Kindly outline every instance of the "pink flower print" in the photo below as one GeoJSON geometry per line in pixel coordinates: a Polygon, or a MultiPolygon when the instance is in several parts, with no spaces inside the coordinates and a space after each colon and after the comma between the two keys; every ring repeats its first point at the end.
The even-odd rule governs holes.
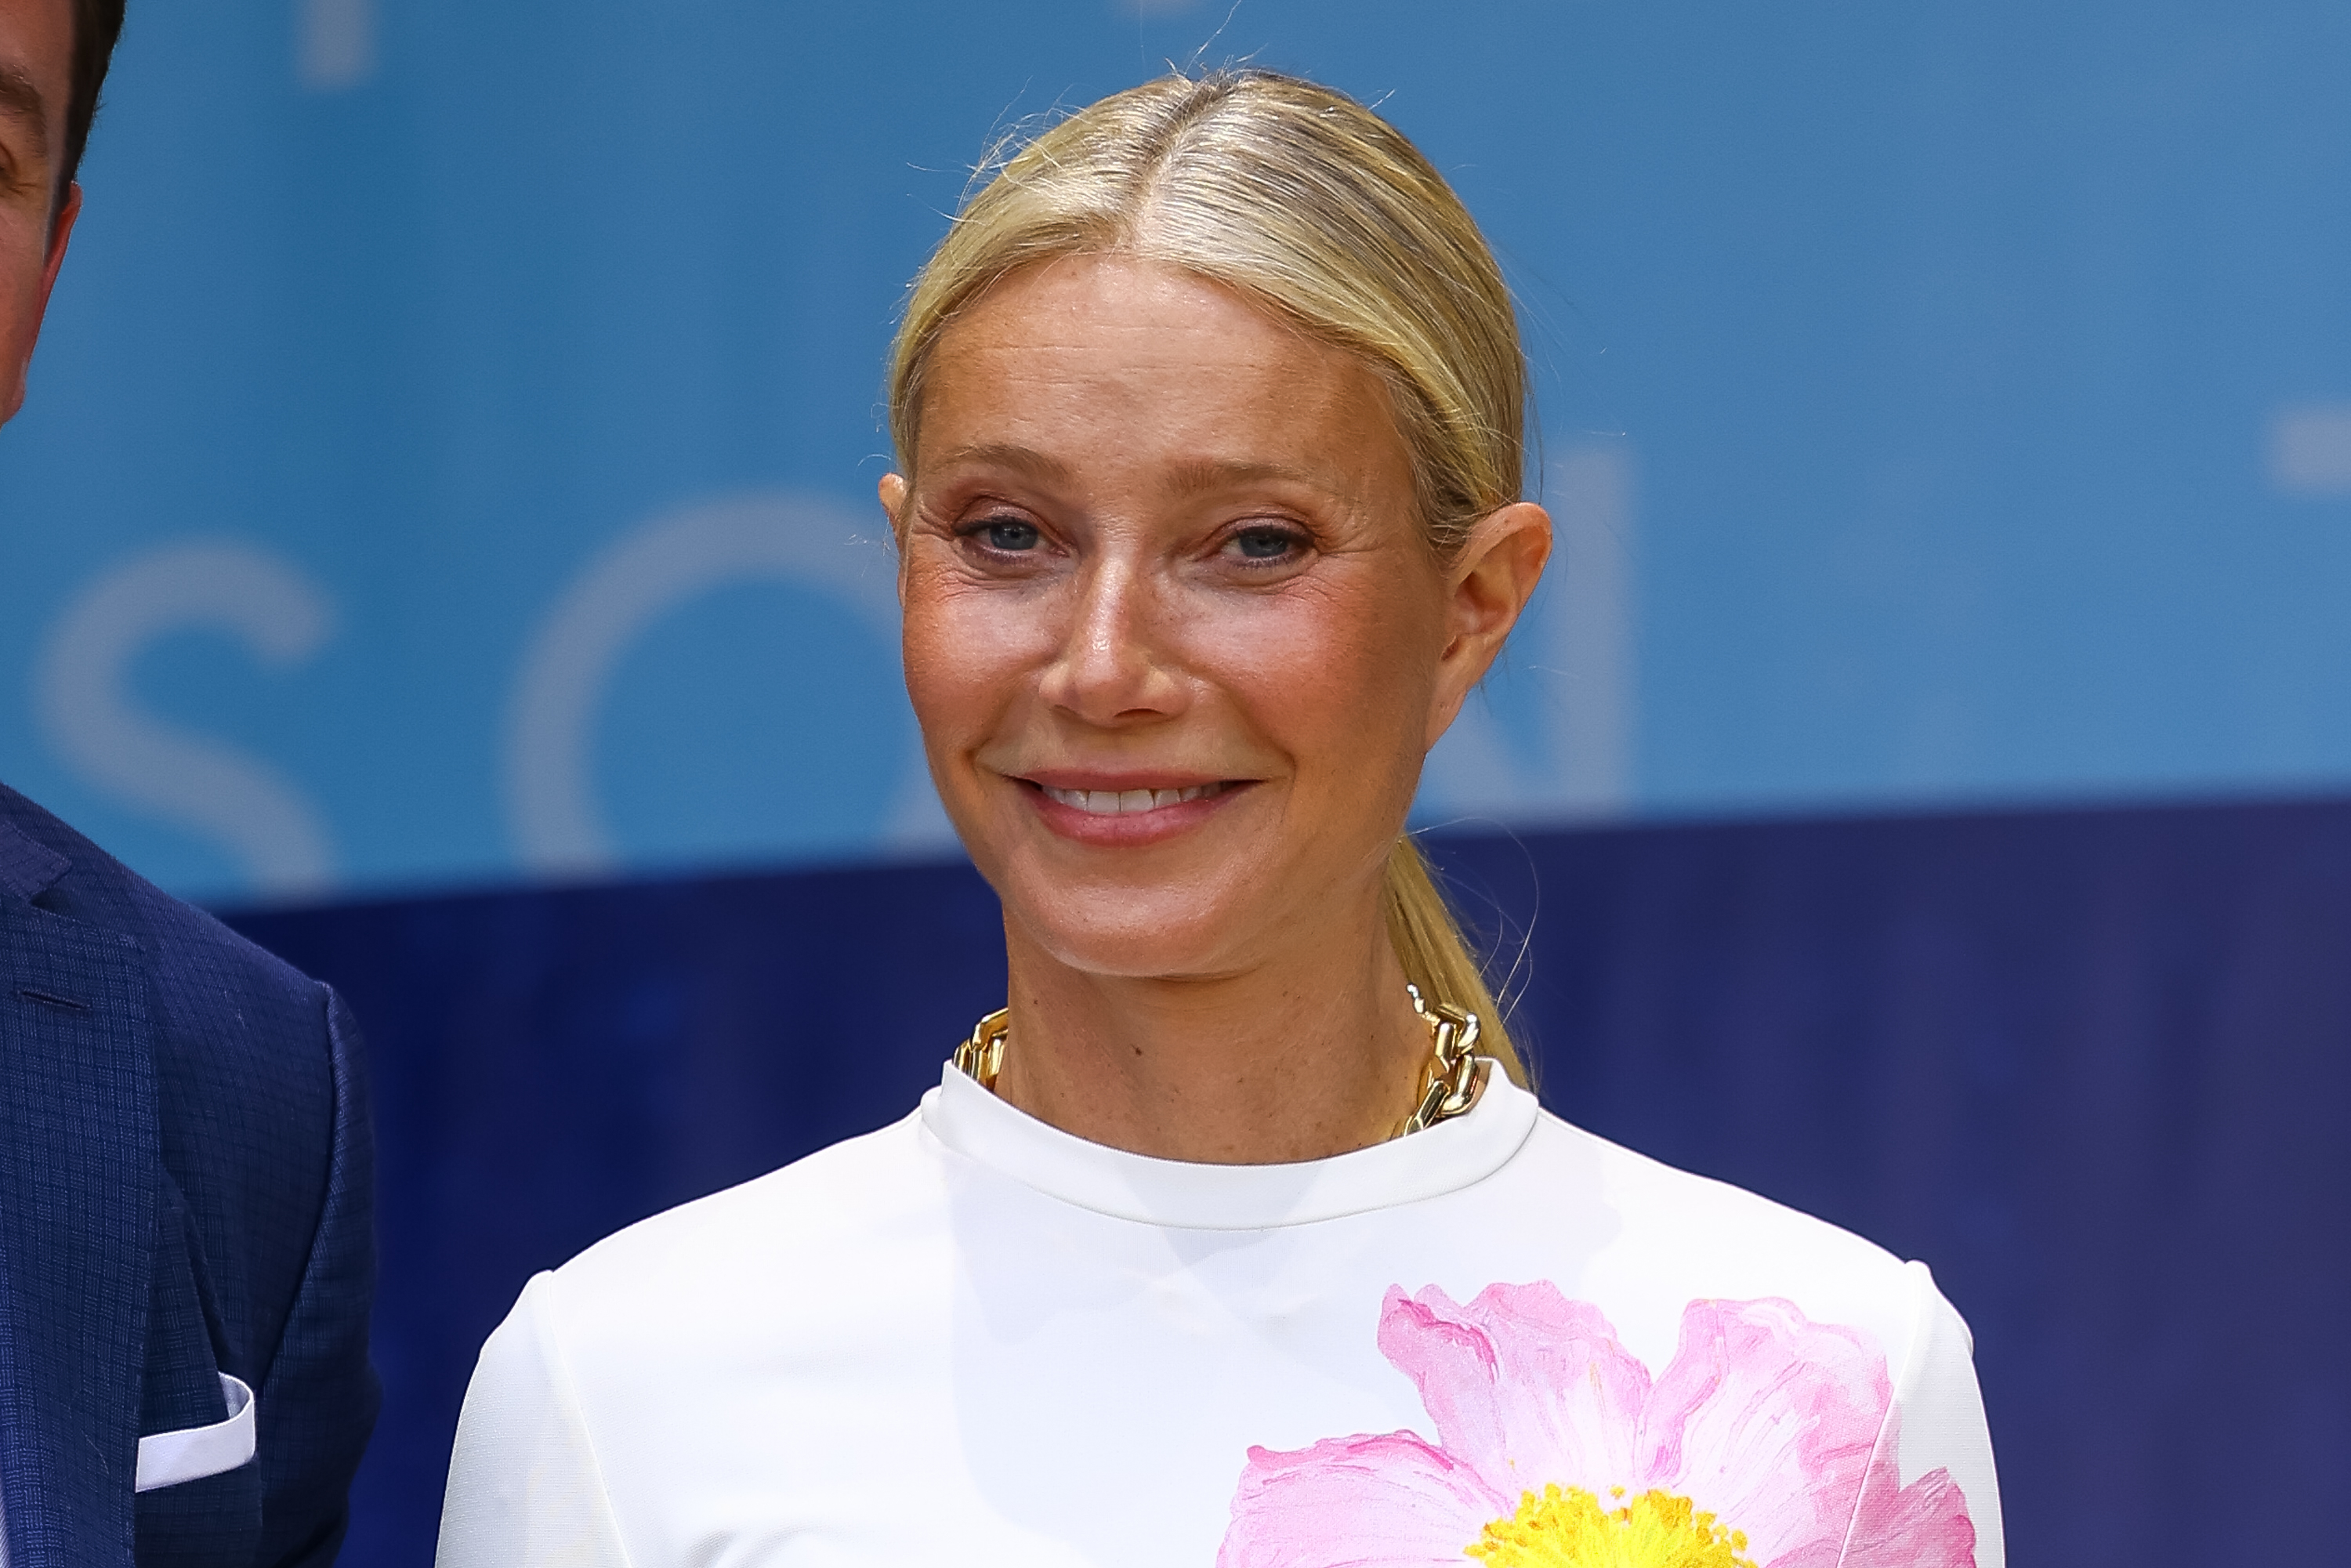
{"type": "Polygon", "coordinates": [[[1959,1488],[1939,1469],[1903,1488],[1895,1459],[1896,1416],[1884,1355],[1857,1330],[1811,1322],[1786,1301],[1690,1301],[1672,1363],[1654,1380],[1596,1308],[1543,1283],[1489,1286],[1465,1308],[1432,1286],[1413,1298],[1391,1289],[1377,1330],[1381,1352],[1414,1382],[1437,1436],[1434,1444],[1411,1432],[1325,1439],[1297,1452],[1249,1450],[1217,1568],[1391,1568],[1473,1561],[1505,1568],[1973,1568],[1974,1531],[1959,1488]]]}

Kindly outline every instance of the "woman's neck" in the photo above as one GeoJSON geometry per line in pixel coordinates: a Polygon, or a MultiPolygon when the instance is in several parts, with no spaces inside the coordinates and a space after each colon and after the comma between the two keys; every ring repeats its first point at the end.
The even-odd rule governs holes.
{"type": "Polygon", "coordinates": [[[1030,1115],[1089,1141],[1165,1159],[1219,1164],[1274,1164],[1321,1158],[1373,1145],[1391,1135],[1412,1109],[1431,1050],[1430,1033],[1409,1005],[1404,974],[1374,911],[1360,940],[1320,945],[1229,975],[1174,979],[1109,977],[1077,970],[1050,956],[1008,923],[1011,1030],[995,1090],[1030,1115]]]}

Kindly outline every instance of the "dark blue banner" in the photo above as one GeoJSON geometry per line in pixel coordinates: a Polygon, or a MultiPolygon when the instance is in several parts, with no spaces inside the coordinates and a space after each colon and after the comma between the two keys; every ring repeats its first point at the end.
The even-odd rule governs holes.
{"type": "MultiPolygon", "coordinates": [[[[1495,936],[1550,1105],[1565,1117],[1667,1161],[1743,1185],[1928,1261],[1974,1330],[2016,1565],[2234,1568],[2333,1560],[2351,1487],[2351,804],[1692,826],[1443,840],[1437,847],[1466,908],[1495,936]]],[[[358,1493],[353,1568],[425,1562],[457,1408],[475,1350],[527,1279],[615,1228],[904,1114],[977,1014],[1002,1000],[1002,949],[994,897],[967,868],[939,866],[515,893],[246,916],[240,927],[345,991],[369,1028],[381,1124],[383,1287],[377,1337],[388,1402],[358,1493]]]]}

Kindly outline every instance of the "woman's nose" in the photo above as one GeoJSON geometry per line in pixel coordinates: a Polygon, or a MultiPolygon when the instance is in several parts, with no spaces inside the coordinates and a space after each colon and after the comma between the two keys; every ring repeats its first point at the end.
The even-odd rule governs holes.
{"type": "Polygon", "coordinates": [[[1184,704],[1186,687],[1169,660],[1155,595],[1147,577],[1127,563],[1113,560],[1096,563],[1082,580],[1076,609],[1054,660],[1045,672],[1040,694],[1050,704],[1088,723],[1103,726],[1174,715],[1184,704]]]}

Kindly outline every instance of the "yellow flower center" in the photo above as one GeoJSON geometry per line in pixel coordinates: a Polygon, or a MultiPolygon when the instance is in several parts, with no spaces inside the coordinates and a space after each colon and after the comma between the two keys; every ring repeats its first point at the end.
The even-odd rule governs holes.
{"type": "Polygon", "coordinates": [[[1625,1489],[1613,1489],[1611,1500],[1621,1505],[1609,1509],[1590,1490],[1549,1484],[1541,1495],[1526,1491],[1515,1515],[1486,1523],[1479,1539],[1464,1552],[1497,1568],[1756,1568],[1746,1555],[1746,1534],[1719,1526],[1714,1514],[1696,1510],[1691,1500],[1652,1489],[1625,1502],[1625,1489]]]}

